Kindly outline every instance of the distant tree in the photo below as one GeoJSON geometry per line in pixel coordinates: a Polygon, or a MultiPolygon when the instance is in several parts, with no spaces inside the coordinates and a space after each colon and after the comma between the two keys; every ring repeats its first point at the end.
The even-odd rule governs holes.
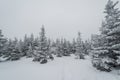
{"type": "Polygon", "coordinates": [[[50,39],[47,39],[47,44],[48,50],[47,51],[48,55],[48,59],[54,60],[52,59],[54,59],[52,49],[53,45],[52,47],[52,43],[50,39]]]}
{"type": "Polygon", "coordinates": [[[27,56],[27,52],[29,49],[29,39],[26,34],[25,34],[23,42],[23,56],[27,56]]]}
{"type": "Polygon", "coordinates": [[[76,46],[76,54],[77,58],[82,59],[84,59],[84,51],[82,50],[84,50],[82,38],[81,40],[81,33],[79,31],[78,34],[76,46]]]}
{"type": "Polygon", "coordinates": [[[2,30],[0,30],[0,57],[4,55],[5,55],[6,50],[5,46],[6,47],[7,40],[2,33],[2,30]]]}
{"type": "Polygon", "coordinates": [[[62,52],[63,54],[62,49],[61,41],[62,40],[58,39],[56,41],[56,56],[58,57],[62,57],[63,56],[62,52]]]}
{"type": "Polygon", "coordinates": [[[21,57],[25,56],[24,55],[24,42],[20,39],[18,42],[18,47],[21,57]]]}
{"type": "Polygon", "coordinates": [[[86,40],[84,43],[84,52],[86,55],[90,55],[89,54],[92,49],[92,45],[90,40],[86,40]]]}
{"type": "Polygon", "coordinates": [[[65,39],[64,39],[62,44],[62,48],[63,56],[70,56],[70,46],[69,41],[68,41],[65,39]]]}
{"type": "Polygon", "coordinates": [[[71,46],[71,51],[74,55],[76,52],[76,45],[77,43],[75,39],[73,39],[71,46]]]}
{"type": "Polygon", "coordinates": [[[73,46],[71,42],[67,40],[66,44],[67,42],[67,47],[68,51],[67,49],[68,55],[66,56],[70,56],[70,54],[73,54],[72,50],[73,46]]]}
{"type": "Polygon", "coordinates": [[[33,57],[33,55],[35,48],[35,42],[34,35],[32,33],[31,35],[28,39],[28,49],[26,55],[28,57],[33,57]]]}
{"type": "Polygon", "coordinates": [[[34,41],[34,50],[36,50],[39,44],[39,38],[37,36],[34,41]]]}
{"type": "Polygon", "coordinates": [[[12,61],[15,60],[19,60],[21,56],[19,49],[18,40],[16,37],[12,42],[10,39],[8,49],[9,52],[8,59],[12,61]]]}
{"type": "Polygon", "coordinates": [[[30,43],[28,49],[27,54],[27,58],[32,57],[34,52],[34,51],[31,44],[30,43]]]}
{"type": "Polygon", "coordinates": [[[31,45],[32,49],[35,49],[35,41],[34,36],[35,35],[31,34],[29,42],[29,45],[31,45]]]}
{"type": "Polygon", "coordinates": [[[35,57],[33,61],[40,61],[41,65],[42,64],[47,62],[47,58],[49,54],[48,53],[49,48],[48,47],[47,39],[45,35],[45,30],[43,24],[41,30],[40,34],[39,43],[38,47],[36,51],[35,57]]]}

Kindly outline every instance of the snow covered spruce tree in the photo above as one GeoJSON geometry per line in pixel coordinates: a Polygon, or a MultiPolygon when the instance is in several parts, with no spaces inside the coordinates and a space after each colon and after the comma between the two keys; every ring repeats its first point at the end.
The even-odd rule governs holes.
{"type": "Polygon", "coordinates": [[[74,38],[71,44],[71,53],[74,54],[76,53],[76,40],[74,38]]]}
{"type": "Polygon", "coordinates": [[[89,55],[89,53],[91,50],[91,41],[90,40],[86,40],[84,43],[84,53],[87,55],[89,55]]]}
{"type": "Polygon", "coordinates": [[[81,40],[81,34],[82,33],[78,32],[78,35],[76,43],[76,51],[75,55],[76,55],[78,59],[84,59],[84,51],[82,50],[84,50],[82,38],[81,40]]]}
{"type": "Polygon", "coordinates": [[[34,35],[32,33],[29,39],[28,37],[28,49],[26,55],[27,58],[32,57],[35,49],[35,44],[34,35]]]}
{"type": "Polygon", "coordinates": [[[56,42],[56,56],[59,57],[66,56],[70,56],[71,52],[71,46],[70,42],[65,39],[61,38],[63,39],[57,39],[56,42]]]}
{"type": "Polygon", "coordinates": [[[24,42],[20,39],[18,42],[18,47],[21,57],[25,56],[24,51],[24,42]]]}
{"type": "Polygon", "coordinates": [[[23,42],[23,48],[22,53],[23,51],[23,56],[27,56],[27,53],[29,49],[29,39],[26,34],[25,34],[23,42]]]}
{"type": "Polygon", "coordinates": [[[33,56],[33,52],[34,52],[31,44],[29,44],[28,50],[26,56],[28,58],[32,57],[33,56]]]}
{"type": "MultiPolygon", "coordinates": [[[[45,35],[45,30],[43,24],[42,26],[40,34],[39,43],[39,44],[36,50],[36,53],[34,53],[34,57],[33,61],[38,61],[42,64],[47,63],[48,60],[47,60],[49,56],[49,48],[47,39],[45,35]]],[[[51,55],[50,54],[50,56],[51,56],[51,55]]]]}
{"type": "Polygon", "coordinates": [[[63,55],[62,56],[63,50],[62,52],[62,47],[60,39],[56,39],[56,48],[55,52],[57,57],[62,57],[63,55]]]}
{"type": "Polygon", "coordinates": [[[69,47],[69,43],[66,39],[62,39],[61,42],[62,48],[61,46],[62,50],[62,55],[65,56],[70,56],[69,47]]]}
{"type": "Polygon", "coordinates": [[[105,8],[105,9],[104,13],[106,14],[105,19],[102,24],[102,26],[100,30],[101,32],[102,39],[101,39],[104,43],[103,45],[98,47],[92,51],[93,53],[93,61],[92,59],[93,66],[100,70],[104,71],[108,71],[108,72],[114,69],[120,69],[120,11],[117,7],[116,9],[115,7],[118,3],[119,2],[113,3],[113,1],[109,0],[105,8]]]}
{"type": "Polygon", "coordinates": [[[5,55],[6,50],[5,46],[6,46],[7,39],[3,37],[5,36],[2,34],[2,30],[0,30],[0,57],[4,55],[5,55]]]}
{"type": "Polygon", "coordinates": [[[12,42],[10,39],[9,43],[7,51],[8,49],[8,56],[7,54],[8,60],[14,61],[12,60],[19,60],[21,56],[21,55],[18,43],[18,39],[16,37],[12,42]]]}

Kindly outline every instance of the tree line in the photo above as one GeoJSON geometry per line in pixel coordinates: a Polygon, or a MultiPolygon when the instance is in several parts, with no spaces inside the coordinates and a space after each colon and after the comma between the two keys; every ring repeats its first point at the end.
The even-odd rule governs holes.
{"type": "Polygon", "coordinates": [[[26,57],[28,58],[33,57],[33,61],[39,61],[41,63],[47,63],[49,59],[52,60],[54,59],[53,55],[58,56],[56,57],[69,56],[72,54],[75,54],[77,58],[84,59],[84,55],[86,54],[87,56],[88,52],[88,49],[89,51],[91,47],[90,42],[91,41],[86,41],[84,42],[82,41],[80,32],[78,32],[78,37],[71,42],[65,39],[66,38],[58,39],[54,40],[56,41],[50,40],[50,39],[46,37],[45,33],[45,29],[43,25],[42,24],[41,32],[40,30],[39,37],[34,37],[33,33],[32,35],[28,37],[26,34],[23,40],[19,40],[16,38],[13,40],[9,39],[9,40],[4,37],[2,33],[2,30],[0,30],[0,57],[4,58],[5,60],[3,61],[9,61],[18,60],[22,57],[26,57]]]}

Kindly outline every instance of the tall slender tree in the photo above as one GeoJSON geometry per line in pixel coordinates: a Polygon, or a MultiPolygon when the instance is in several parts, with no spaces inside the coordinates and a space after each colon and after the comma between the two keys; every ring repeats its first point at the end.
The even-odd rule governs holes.
{"type": "Polygon", "coordinates": [[[76,56],[80,59],[84,59],[83,44],[83,42],[81,38],[81,34],[82,33],[78,32],[77,42],[76,47],[76,56]]]}
{"type": "Polygon", "coordinates": [[[45,31],[44,26],[43,24],[41,30],[40,34],[39,43],[35,56],[34,61],[36,61],[36,60],[41,62],[39,63],[46,63],[47,62],[48,50],[49,50],[47,41],[47,37],[45,35],[45,31]]]}

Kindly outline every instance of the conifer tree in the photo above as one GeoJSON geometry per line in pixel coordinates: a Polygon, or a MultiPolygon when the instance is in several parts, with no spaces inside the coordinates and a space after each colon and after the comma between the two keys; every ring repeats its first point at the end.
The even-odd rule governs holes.
{"type": "Polygon", "coordinates": [[[27,52],[29,49],[29,39],[26,34],[25,34],[23,42],[23,56],[27,56],[27,52]]]}
{"type": "Polygon", "coordinates": [[[41,30],[40,34],[39,43],[38,47],[36,51],[35,57],[33,61],[40,61],[41,65],[42,64],[47,62],[48,52],[49,48],[48,50],[47,37],[45,35],[45,30],[43,24],[41,30]]]}
{"type": "Polygon", "coordinates": [[[5,39],[3,33],[2,35],[2,30],[0,30],[0,57],[4,55],[5,55],[5,50],[6,52],[5,48],[7,40],[6,37],[5,39]]]}
{"type": "Polygon", "coordinates": [[[84,53],[87,55],[89,55],[89,51],[90,52],[92,48],[91,49],[92,46],[90,45],[92,45],[90,41],[88,40],[87,39],[84,43],[84,53]]]}
{"type": "Polygon", "coordinates": [[[13,60],[11,61],[15,60],[19,60],[21,56],[20,57],[20,53],[18,45],[18,39],[16,38],[12,41],[10,41],[9,48],[9,56],[8,54],[9,60],[13,60]]]}
{"type": "Polygon", "coordinates": [[[71,51],[74,55],[76,52],[76,40],[74,38],[71,45],[71,51]]]}
{"type": "Polygon", "coordinates": [[[94,52],[93,56],[93,60],[92,62],[94,67],[95,67],[100,70],[105,71],[110,71],[114,69],[120,68],[120,11],[117,7],[116,9],[116,5],[118,4],[118,0],[115,4],[113,1],[109,0],[107,3],[107,5],[106,5],[104,13],[106,14],[105,19],[102,24],[102,26],[100,30],[101,32],[102,39],[104,43],[103,46],[97,47],[99,48],[94,49],[93,54],[94,52]]]}
{"type": "Polygon", "coordinates": [[[60,39],[57,39],[56,42],[56,56],[58,57],[62,57],[63,56],[62,53],[62,47],[60,39]]]}
{"type": "Polygon", "coordinates": [[[82,33],[78,32],[77,42],[76,47],[76,54],[77,58],[82,59],[84,59],[84,55],[83,48],[84,50],[83,46],[83,42],[81,38],[81,34],[82,33]]]}
{"type": "Polygon", "coordinates": [[[28,58],[33,56],[33,55],[35,48],[35,44],[34,35],[32,33],[31,35],[28,39],[28,49],[26,55],[28,58]]]}

